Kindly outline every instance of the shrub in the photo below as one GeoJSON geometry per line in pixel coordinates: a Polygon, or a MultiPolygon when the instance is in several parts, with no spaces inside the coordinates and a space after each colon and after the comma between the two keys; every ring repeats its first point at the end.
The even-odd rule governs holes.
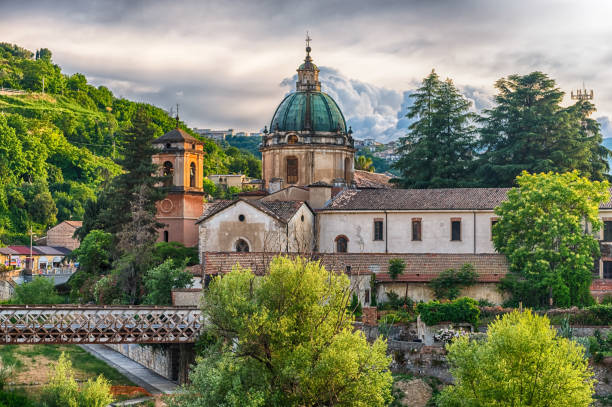
{"type": "Polygon", "coordinates": [[[57,363],[51,373],[49,383],[44,387],[41,399],[46,407],[62,407],[66,406],[73,407],[78,407],[77,396],[78,398],[79,389],[72,370],[72,364],[62,351],[57,363]]]}
{"type": "Polygon", "coordinates": [[[607,305],[608,305],[612,304],[612,294],[607,294],[602,297],[600,304],[607,305]]]}
{"type": "Polygon", "coordinates": [[[570,321],[572,324],[583,325],[609,325],[612,320],[612,304],[597,304],[585,308],[574,313],[570,313],[570,321]]]}
{"type": "Polygon", "coordinates": [[[388,301],[378,304],[378,309],[383,310],[398,310],[402,308],[412,309],[414,302],[408,297],[400,297],[397,293],[393,292],[386,292],[387,300],[388,301]]]}
{"type": "Polygon", "coordinates": [[[52,280],[45,277],[36,277],[30,282],[15,286],[15,292],[11,300],[12,304],[56,304],[62,302],[63,298],[57,294],[52,280]]]}
{"type": "Polygon", "coordinates": [[[429,326],[435,325],[441,322],[468,323],[475,325],[477,324],[480,313],[477,303],[474,299],[465,297],[446,303],[441,303],[435,300],[427,303],[418,303],[417,309],[424,323],[429,326]]]}
{"type": "Polygon", "coordinates": [[[95,380],[89,379],[83,387],[81,392],[79,394],[80,405],[85,407],[105,407],[113,401],[113,397],[111,395],[111,383],[100,374],[95,380]]]}
{"type": "Polygon", "coordinates": [[[392,280],[396,280],[398,276],[404,272],[406,266],[405,262],[402,259],[396,258],[389,260],[389,274],[392,280]]]}
{"type": "Polygon", "coordinates": [[[478,275],[475,270],[473,264],[465,263],[458,272],[453,269],[449,269],[439,274],[437,277],[430,281],[429,285],[432,289],[436,298],[441,299],[454,299],[458,297],[462,288],[476,284],[478,275]]]}
{"type": "Polygon", "coordinates": [[[15,390],[9,391],[0,391],[0,407],[36,407],[33,401],[29,399],[23,394],[15,390]]]}
{"type": "Polygon", "coordinates": [[[353,292],[352,297],[351,303],[349,306],[349,311],[353,313],[356,317],[360,317],[362,314],[362,306],[358,299],[357,294],[353,292]]]}
{"type": "Polygon", "coordinates": [[[49,382],[43,389],[41,397],[42,404],[46,407],[104,407],[113,401],[110,391],[110,383],[100,374],[95,380],[89,379],[87,383],[80,389],[75,379],[71,363],[62,351],[58,361],[51,373],[49,382]]]}

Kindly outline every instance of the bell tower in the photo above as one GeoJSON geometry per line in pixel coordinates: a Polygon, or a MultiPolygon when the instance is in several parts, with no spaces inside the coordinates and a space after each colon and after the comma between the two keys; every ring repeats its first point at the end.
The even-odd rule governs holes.
{"type": "Polygon", "coordinates": [[[202,213],[204,196],[203,185],[203,162],[204,156],[203,143],[179,128],[175,128],[152,142],[159,149],[159,153],[153,156],[153,162],[159,166],[161,174],[166,177],[164,183],[168,192],[166,198],[157,203],[157,213],[156,218],[165,225],[159,232],[158,241],[174,241],[182,243],[189,248],[198,244],[198,234],[195,222],[202,213]]]}

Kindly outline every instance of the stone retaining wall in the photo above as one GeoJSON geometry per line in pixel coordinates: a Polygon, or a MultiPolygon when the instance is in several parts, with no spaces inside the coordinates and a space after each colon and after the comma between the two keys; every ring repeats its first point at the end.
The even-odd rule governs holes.
{"type": "Polygon", "coordinates": [[[177,381],[177,377],[176,367],[172,364],[178,364],[178,351],[174,350],[172,345],[157,345],[153,346],[149,345],[131,344],[110,344],[106,346],[124,355],[138,363],[154,371],[160,375],[170,380],[177,381]]]}

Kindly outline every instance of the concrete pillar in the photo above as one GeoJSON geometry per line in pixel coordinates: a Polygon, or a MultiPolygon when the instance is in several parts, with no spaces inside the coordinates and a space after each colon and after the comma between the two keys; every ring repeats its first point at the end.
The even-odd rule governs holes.
{"type": "Polygon", "coordinates": [[[190,366],[195,363],[195,347],[193,343],[186,343],[182,344],[179,344],[179,360],[178,383],[182,385],[188,383],[189,379],[189,374],[190,366]]]}

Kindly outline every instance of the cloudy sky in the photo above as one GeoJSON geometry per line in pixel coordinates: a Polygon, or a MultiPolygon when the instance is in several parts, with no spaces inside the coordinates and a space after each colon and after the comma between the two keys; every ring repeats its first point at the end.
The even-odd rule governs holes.
{"type": "Polygon", "coordinates": [[[311,32],[314,61],[321,67],[322,87],[336,99],[357,136],[389,140],[404,134],[407,123],[403,117],[409,102],[408,94],[433,67],[443,77],[451,77],[479,109],[490,105],[496,79],[514,73],[524,74],[539,69],[557,80],[559,87],[568,92],[583,85],[595,90],[596,118],[600,118],[606,136],[612,136],[612,44],[612,1],[482,0],[346,1],[282,0],[278,1],[84,0],[0,0],[0,41],[15,43],[32,50],[45,47],[53,51],[54,60],[68,73],[83,72],[94,84],[108,86],[116,95],[152,103],[166,109],[178,102],[181,107],[181,117],[190,127],[227,128],[256,131],[268,124],[278,103],[293,87],[295,70],[304,57],[304,40],[306,29],[311,32]]]}

